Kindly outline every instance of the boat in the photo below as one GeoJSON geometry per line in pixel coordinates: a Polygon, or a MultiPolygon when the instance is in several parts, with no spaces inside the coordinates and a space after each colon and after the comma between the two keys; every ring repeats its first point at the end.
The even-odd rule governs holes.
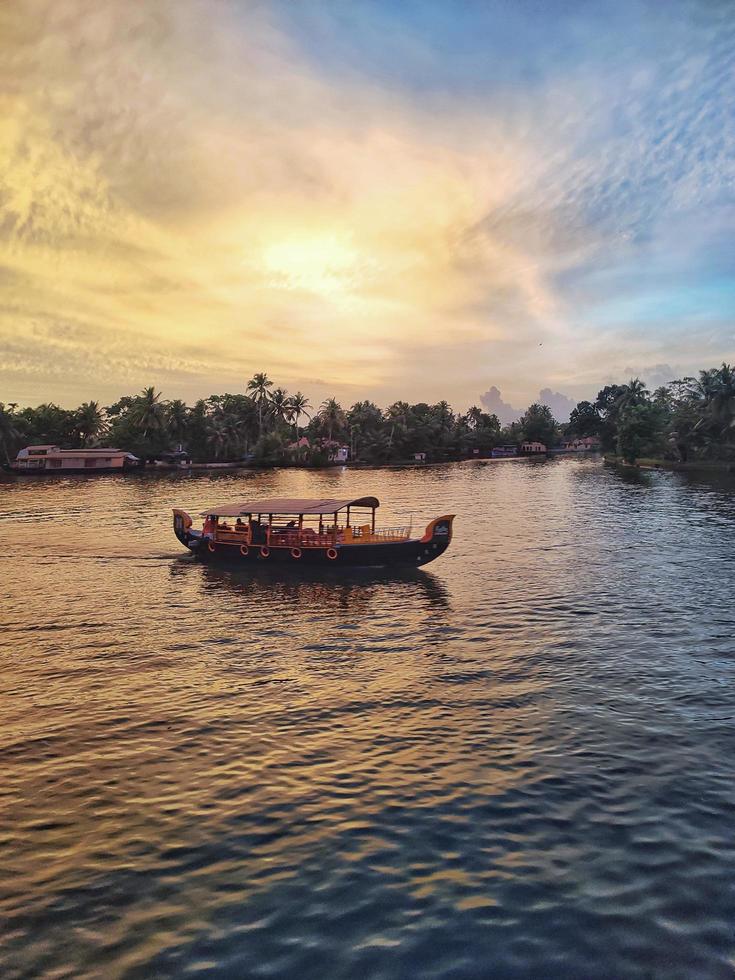
{"type": "Polygon", "coordinates": [[[312,498],[271,498],[212,506],[201,514],[204,519],[201,530],[194,529],[192,518],[182,509],[173,509],[174,533],[180,542],[202,561],[275,562],[302,565],[381,567],[390,566],[418,567],[434,560],[446,550],[451,540],[454,515],[444,515],[429,522],[422,536],[413,536],[412,527],[376,527],[376,512],[380,502],[376,497],[367,496],[352,499],[312,498]]]}
{"type": "Polygon", "coordinates": [[[71,450],[63,450],[57,445],[30,445],[18,452],[16,459],[9,465],[12,471],[23,474],[50,475],[81,473],[121,472],[141,466],[141,461],[131,453],[113,448],[102,448],[71,450]]]}

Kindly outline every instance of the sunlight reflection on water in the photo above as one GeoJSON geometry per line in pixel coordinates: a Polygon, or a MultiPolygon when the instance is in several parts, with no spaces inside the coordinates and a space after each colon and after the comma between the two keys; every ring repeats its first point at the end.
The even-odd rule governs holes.
{"type": "Polygon", "coordinates": [[[735,660],[733,588],[735,505],[732,485],[659,473],[624,478],[591,459],[535,463],[472,464],[405,470],[272,471],[222,475],[9,481],[0,485],[2,572],[0,823],[1,976],[127,977],[191,973],[311,977],[502,976],[719,977],[732,976],[735,851],[732,834],[735,660]],[[213,502],[256,495],[347,496],[365,492],[379,495],[383,524],[413,519],[415,529],[446,510],[457,512],[456,536],[446,556],[422,571],[291,574],[200,566],[182,553],[170,530],[170,508],[179,504],[195,514],[213,502]]]}

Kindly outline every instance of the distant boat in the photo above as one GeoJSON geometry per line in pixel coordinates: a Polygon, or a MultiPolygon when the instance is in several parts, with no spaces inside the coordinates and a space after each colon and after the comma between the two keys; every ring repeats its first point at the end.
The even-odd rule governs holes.
{"type": "Polygon", "coordinates": [[[518,455],[518,450],[516,445],[506,445],[504,446],[498,446],[492,449],[491,453],[491,457],[494,458],[513,457],[518,455]]]}
{"type": "Polygon", "coordinates": [[[75,473],[120,472],[141,466],[141,461],[131,453],[113,448],[103,448],[72,450],[64,450],[56,445],[33,445],[20,450],[9,468],[17,473],[39,475],[65,475],[75,473]]]}
{"type": "Polygon", "coordinates": [[[332,499],[272,498],[213,506],[203,512],[204,522],[201,530],[194,529],[191,517],[184,510],[174,509],[174,531],[179,541],[201,560],[270,563],[366,566],[405,566],[418,567],[434,560],[446,550],[451,540],[454,515],[446,515],[433,519],[420,537],[412,537],[412,527],[376,527],[375,512],[379,505],[378,498],[369,496],[352,499],[332,499]]]}

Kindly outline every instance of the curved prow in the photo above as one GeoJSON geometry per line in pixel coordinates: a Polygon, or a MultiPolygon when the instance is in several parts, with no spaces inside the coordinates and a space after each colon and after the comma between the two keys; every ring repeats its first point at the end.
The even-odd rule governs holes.
{"type": "Polygon", "coordinates": [[[453,520],[456,515],[446,515],[436,518],[429,523],[421,540],[423,543],[434,542],[441,542],[446,546],[451,542],[453,520]]]}
{"type": "Polygon", "coordinates": [[[192,525],[192,519],[185,511],[178,509],[173,509],[173,522],[174,532],[177,538],[184,546],[189,547],[189,537],[188,532],[192,525]]]}

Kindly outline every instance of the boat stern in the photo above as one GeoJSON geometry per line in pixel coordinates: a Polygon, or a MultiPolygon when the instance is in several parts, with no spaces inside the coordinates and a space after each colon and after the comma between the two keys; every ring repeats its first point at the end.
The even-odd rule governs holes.
{"type": "Polygon", "coordinates": [[[179,509],[173,509],[173,526],[174,532],[178,540],[188,549],[193,550],[194,545],[194,541],[198,541],[198,536],[192,532],[192,520],[188,513],[179,509]]]}

